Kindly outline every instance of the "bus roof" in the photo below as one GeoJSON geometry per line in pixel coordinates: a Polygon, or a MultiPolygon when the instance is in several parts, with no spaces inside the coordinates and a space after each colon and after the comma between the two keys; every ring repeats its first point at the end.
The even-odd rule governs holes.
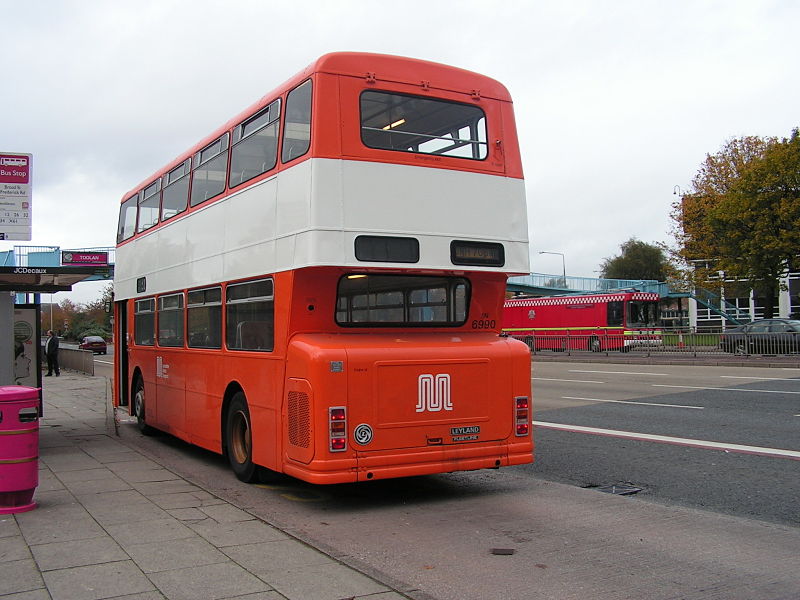
{"type": "Polygon", "coordinates": [[[323,55],[304,69],[265,95],[153,173],[123,195],[121,203],[154,181],[159,175],[176,167],[251,115],[287,91],[292,89],[316,73],[322,73],[358,77],[373,77],[377,81],[418,85],[426,81],[429,88],[454,91],[511,103],[510,93],[501,83],[489,77],[456,67],[424,60],[384,54],[352,52],[335,52],[323,55]]]}

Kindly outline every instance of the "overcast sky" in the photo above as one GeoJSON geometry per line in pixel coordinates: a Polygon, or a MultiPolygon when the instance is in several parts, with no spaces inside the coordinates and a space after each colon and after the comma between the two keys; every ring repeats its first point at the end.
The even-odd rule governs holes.
{"type": "MultiPolygon", "coordinates": [[[[799,1],[674,0],[422,1],[200,0],[116,1],[0,0],[0,44],[3,83],[0,95],[0,150],[34,154],[33,240],[20,245],[56,245],[64,248],[112,246],[120,200],[124,193],[207,134],[324,53],[335,51],[360,51],[396,54],[450,64],[489,75],[507,85],[514,100],[528,196],[532,272],[561,273],[561,257],[539,251],[564,253],[567,275],[595,276],[603,259],[618,254],[620,244],[634,236],[646,242],[669,241],[669,213],[676,184],[685,190],[706,154],[715,152],[730,138],[748,135],[785,137],[800,123],[800,80],[797,76],[799,1]]],[[[81,283],[69,297],[80,303],[97,298],[99,287],[81,283]]],[[[15,244],[0,241],[0,251],[15,244]]]]}

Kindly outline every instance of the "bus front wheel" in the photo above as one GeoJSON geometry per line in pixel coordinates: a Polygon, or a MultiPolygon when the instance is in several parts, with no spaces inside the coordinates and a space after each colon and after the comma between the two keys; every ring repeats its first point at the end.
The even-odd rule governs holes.
{"type": "Polygon", "coordinates": [[[250,417],[246,399],[242,392],[237,392],[233,397],[228,407],[226,422],[226,445],[229,462],[234,473],[239,480],[248,483],[255,481],[257,477],[257,468],[252,459],[252,433],[250,417]]]}
{"type": "Polygon", "coordinates": [[[137,426],[140,432],[144,435],[153,435],[156,431],[146,423],[145,414],[145,389],[141,377],[137,377],[134,387],[134,398],[133,402],[134,414],[137,419],[137,426]]]}

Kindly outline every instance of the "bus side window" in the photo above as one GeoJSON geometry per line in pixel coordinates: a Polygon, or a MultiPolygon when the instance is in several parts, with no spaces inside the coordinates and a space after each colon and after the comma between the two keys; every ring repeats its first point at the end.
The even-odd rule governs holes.
{"type": "Polygon", "coordinates": [[[184,340],[184,335],[183,308],[184,304],[183,293],[166,296],[162,296],[158,298],[158,342],[159,346],[176,347],[183,346],[184,340]]]}
{"type": "Polygon", "coordinates": [[[169,172],[165,177],[162,197],[161,220],[165,221],[185,211],[187,207],[187,203],[189,191],[189,175],[191,167],[191,160],[187,159],[182,165],[169,172]]]}
{"type": "Polygon", "coordinates": [[[230,171],[229,187],[232,188],[274,168],[277,162],[277,154],[280,111],[280,99],[274,101],[267,107],[234,129],[230,171]]]}
{"type": "Polygon", "coordinates": [[[119,243],[132,237],[136,230],[138,199],[138,193],[124,201],[121,206],[119,220],[118,224],[117,241],[119,243]]]}
{"type": "Polygon", "coordinates": [[[239,350],[270,351],[274,349],[274,306],[273,283],[271,279],[262,280],[232,285],[227,286],[225,307],[226,317],[226,344],[229,349],[239,350]]]}
{"type": "Polygon", "coordinates": [[[204,149],[195,154],[192,177],[190,205],[195,206],[224,192],[226,183],[227,163],[229,138],[229,134],[226,133],[204,149]]]}
{"type": "Polygon", "coordinates": [[[607,309],[607,326],[622,326],[623,322],[624,302],[620,301],[608,302],[607,309]]]}
{"type": "Polygon", "coordinates": [[[188,330],[188,347],[209,348],[221,348],[222,317],[221,288],[216,287],[203,290],[193,290],[188,292],[188,308],[187,312],[188,330]]]}
{"type": "Polygon", "coordinates": [[[137,233],[144,231],[156,225],[159,220],[159,213],[161,197],[161,180],[160,178],[146,187],[142,193],[139,205],[139,212],[137,229],[137,233]]]}
{"type": "Polygon", "coordinates": [[[308,80],[287,94],[286,113],[284,128],[284,137],[281,158],[282,162],[286,163],[307,153],[310,146],[310,133],[312,98],[312,80],[308,80]]]}
{"type": "Polygon", "coordinates": [[[155,300],[151,298],[136,301],[135,305],[134,322],[134,340],[137,345],[141,345],[150,346],[154,345],[155,311],[155,300]]]}

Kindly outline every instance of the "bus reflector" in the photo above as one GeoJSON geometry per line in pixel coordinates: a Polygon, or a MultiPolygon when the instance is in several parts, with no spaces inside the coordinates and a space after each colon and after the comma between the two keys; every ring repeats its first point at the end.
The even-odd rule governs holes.
{"type": "Polygon", "coordinates": [[[346,450],[347,444],[347,428],[346,411],[345,407],[331,407],[329,410],[329,447],[331,452],[340,452],[346,450]]]}
{"type": "Polygon", "coordinates": [[[517,437],[527,436],[530,431],[530,420],[529,401],[528,397],[515,397],[515,432],[517,437]]]}

